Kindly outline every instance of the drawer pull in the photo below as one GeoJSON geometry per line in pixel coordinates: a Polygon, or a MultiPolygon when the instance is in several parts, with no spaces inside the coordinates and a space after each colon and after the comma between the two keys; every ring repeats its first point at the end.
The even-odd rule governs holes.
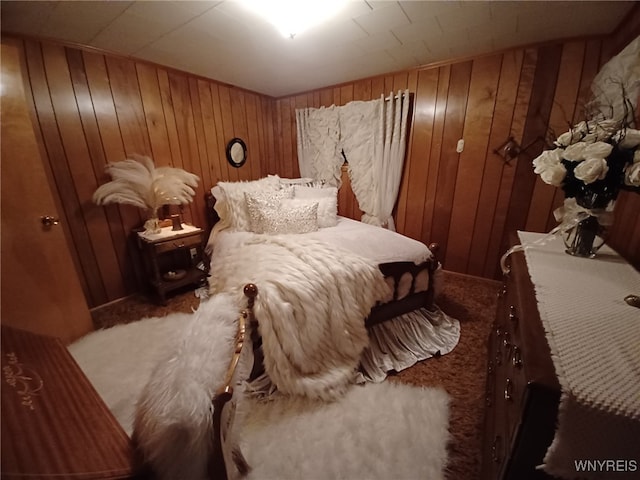
{"type": "Polygon", "coordinates": [[[519,347],[515,346],[513,347],[512,364],[514,367],[521,368],[523,363],[522,359],[521,350],[519,347]]]}
{"type": "Polygon", "coordinates": [[[491,451],[492,451],[491,455],[494,462],[499,463],[501,460],[499,455],[498,454],[498,450],[500,449],[501,445],[501,439],[500,435],[496,435],[494,438],[492,445],[491,451]]]}
{"type": "Polygon", "coordinates": [[[505,283],[503,283],[501,290],[497,293],[498,298],[504,297],[506,295],[507,291],[507,284],[505,283]]]}
{"type": "Polygon", "coordinates": [[[517,326],[518,318],[516,312],[515,306],[514,305],[510,305],[509,310],[509,316],[508,314],[509,320],[515,325],[513,326],[517,326]]]}
{"type": "Polygon", "coordinates": [[[492,374],[493,372],[494,366],[493,368],[493,363],[490,359],[488,362],[488,374],[492,374]]]}
{"type": "Polygon", "coordinates": [[[504,347],[509,348],[510,344],[510,336],[508,331],[505,331],[504,335],[503,342],[502,341],[504,347]]]}
{"type": "Polygon", "coordinates": [[[507,378],[505,387],[504,392],[504,396],[505,400],[509,401],[513,400],[513,384],[511,380],[507,378]]]}

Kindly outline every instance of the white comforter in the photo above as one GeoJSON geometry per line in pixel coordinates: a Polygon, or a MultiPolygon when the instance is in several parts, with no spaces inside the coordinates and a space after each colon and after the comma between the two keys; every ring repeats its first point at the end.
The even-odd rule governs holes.
{"type": "Polygon", "coordinates": [[[210,293],[231,292],[238,295],[238,301],[242,301],[242,288],[247,283],[255,283],[259,290],[255,308],[263,341],[265,370],[280,391],[290,394],[299,394],[314,398],[332,399],[342,394],[355,375],[362,351],[368,344],[368,336],[364,321],[375,303],[388,295],[388,288],[376,262],[312,238],[247,234],[241,242],[229,241],[229,237],[221,236],[215,244],[210,275],[210,293]]]}

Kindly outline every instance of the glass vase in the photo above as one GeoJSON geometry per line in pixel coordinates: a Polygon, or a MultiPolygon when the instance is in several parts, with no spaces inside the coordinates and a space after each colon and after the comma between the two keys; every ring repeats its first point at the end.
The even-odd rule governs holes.
{"type": "Polygon", "coordinates": [[[605,242],[606,232],[606,228],[598,222],[598,217],[594,216],[590,216],[581,221],[575,226],[569,229],[564,233],[563,238],[566,248],[565,252],[571,255],[581,257],[594,258],[599,250],[605,242]]]}

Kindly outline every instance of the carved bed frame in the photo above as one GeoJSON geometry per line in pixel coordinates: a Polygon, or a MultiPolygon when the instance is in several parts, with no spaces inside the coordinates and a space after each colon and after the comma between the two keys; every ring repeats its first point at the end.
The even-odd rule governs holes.
{"type": "MultiPolygon", "coordinates": [[[[227,480],[231,461],[242,475],[246,474],[250,468],[239,450],[231,451],[231,458],[225,458],[223,451],[222,412],[234,394],[232,380],[237,366],[248,328],[253,347],[253,364],[248,380],[255,379],[264,372],[262,344],[262,339],[259,334],[259,321],[255,316],[253,310],[255,299],[258,294],[258,287],[252,283],[244,286],[244,293],[247,298],[247,308],[241,312],[239,319],[234,352],[223,384],[212,400],[213,410],[213,451],[208,470],[209,478],[227,480]]],[[[430,309],[434,302],[434,274],[439,265],[437,257],[439,245],[431,242],[428,247],[432,254],[431,258],[418,265],[410,261],[385,263],[379,264],[379,268],[385,278],[393,278],[393,294],[392,301],[374,306],[365,322],[367,328],[423,307],[430,309]],[[398,290],[402,277],[407,273],[411,274],[411,283],[409,291],[402,299],[398,299],[398,290]],[[429,285],[427,291],[415,292],[416,278],[424,271],[428,271],[429,285]]],[[[220,219],[214,208],[217,199],[208,191],[205,195],[206,215],[209,233],[220,219]]]]}
{"type": "MultiPolygon", "coordinates": [[[[433,275],[440,264],[436,256],[440,246],[432,242],[428,247],[433,256],[417,266],[414,262],[393,262],[379,264],[379,268],[385,278],[393,278],[393,300],[389,302],[375,305],[366,321],[366,326],[371,327],[377,324],[398,316],[415,310],[422,307],[429,308],[434,304],[434,286],[433,275]],[[411,274],[411,283],[409,291],[402,299],[398,299],[398,290],[402,276],[407,273],[411,274]],[[428,271],[429,285],[427,291],[415,292],[416,277],[424,271],[428,271]]],[[[206,215],[209,232],[220,219],[214,208],[217,199],[208,191],[205,195],[206,215]]]]}

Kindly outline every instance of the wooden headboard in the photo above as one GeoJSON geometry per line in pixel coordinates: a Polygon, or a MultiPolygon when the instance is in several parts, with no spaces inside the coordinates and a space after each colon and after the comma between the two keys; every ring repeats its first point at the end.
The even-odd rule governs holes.
{"type": "Polygon", "coordinates": [[[209,189],[205,194],[205,206],[206,210],[205,213],[205,217],[207,224],[207,229],[209,233],[211,230],[220,219],[219,215],[217,213],[214,208],[216,202],[216,198],[213,195],[209,189]]]}

